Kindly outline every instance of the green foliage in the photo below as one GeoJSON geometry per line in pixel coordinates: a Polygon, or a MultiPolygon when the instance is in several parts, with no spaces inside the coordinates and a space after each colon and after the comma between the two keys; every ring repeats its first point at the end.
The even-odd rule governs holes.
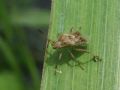
{"type": "Polygon", "coordinates": [[[48,25],[49,15],[49,11],[40,9],[29,9],[31,10],[28,9],[26,10],[14,12],[11,14],[11,20],[14,25],[25,26],[27,26],[40,27],[47,26],[48,25]]]}
{"type": "MultiPolygon", "coordinates": [[[[63,33],[69,32],[71,27],[73,27],[81,32],[81,34],[87,38],[88,38],[88,50],[92,53],[99,56],[103,60],[100,62],[91,62],[82,66],[85,68],[82,70],[77,66],[72,67],[68,65],[67,65],[66,61],[69,62],[74,65],[75,64],[67,55],[65,52],[61,61],[58,61],[58,53],[55,49],[54,51],[50,45],[49,44],[48,52],[50,52],[50,54],[46,54],[45,58],[43,75],[41,87],[41,90],[119,90],[119,82],[120,77],[119,70],[120,70],[119,53],[120,49],[119,48],[120,44],[119,42],[120,38],[119,37],[120,30],[119,23],[120,25],[119,12],[119,4],[120,4],[119,0],[53,0],[52,5],[51,20],[49,33],[48,38],[52,39],[53,40],[57,40],[57,35],[62,32],[63,33]],[[58,65],[58,70],[62,71],[61,75],[58,71],[55,75],[55,66],[56,62],[61,65],[58,65]],[[80,27],[83,29],[79,30],[79,28],[80,27]]],[[[86,61],[90,60],[92,56],[88,54],[84,54],[80,56],[75,57],[77,58],[76,59],[83,62],[86,61]]]]}
{"type": "MultiPolygon", "coordinates": [[[[6,8],[6,3],[4,0],[0,0],[0,71],[1,69],[0,76],[0,90],[38,90],[40,87],[40,77],[41,77],[39,73],[41,73],[41,72],[37,70],[36,63],[32,56],[32,55],[28,47],[27,41],[26,40],[26,36],[24,32],[21,28],[23,27],[21,26],[32,27],[36,26],[38,27],[43,26],[43,27],[48,24],[48,10],[47,12],[43,10],[39,11],[30,10],[24,11],[23,12],[19,11],[15,12],[15,11],[8,12],[8,8],[6,8]],[[25,66],[25,67],[30,75],[30,77],[25,77],[24,77],[22,69],[22,65],[25,66]],[[25,79],[28,78],[32,78],[32,83],[31,85],[27,85],[25,82],[25,79]],[[39,21],[38,19],[39,17],[39,21]]],[[[28,81],[29,83],[31,82],[29,81],[28,81]]],[[[16,7],[15,10],[17,9],[16,7]]]]}
{"type": "Polygon", "coordinates": [[[22,83],[18,78],[13,72],[3,71],[5,72],[1,72],[0,75],[0,90],[24,90],[22,83]],[[11,82],[12,82],[12,83],[11,84],[11,82]]]}

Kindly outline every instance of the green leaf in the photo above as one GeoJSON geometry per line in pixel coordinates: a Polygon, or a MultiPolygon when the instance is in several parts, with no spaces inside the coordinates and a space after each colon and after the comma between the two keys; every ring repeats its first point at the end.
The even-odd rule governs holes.
{"type": "MultiPolygon", "coordinates": [[[[5,57],[5,58],[12,69],[19,75],[21,75],[20,71],[21,73],[21,71],[19,66],[14,55],[13,54],[13,53],[9,45],[8,46],[8,42],[7,44],[1,37],[0,40],[0,51],[2,51],[2,52],[5,57]]],[[[1,59],[2,59],[2,58],[1,57],[1,59]]]]}
{"type": "MultiPolygon", "coordinates": [[[[120,16],[119,8],[120,8],[119,4],[120,4],[119,0],[53,0],[52,4],[51,21],[49,33],[48,37],[52,40],[57,40],[57,37],[58,33],[64,33],[69,32],[71,27],[74,27],[75,29],[80,31],[82,35],[88,39],[88,51],[89,51],[94,54],[99,56],[102,60],[101,62],[91,62],[82,66],[84,67],[84,70],[83,70],[77,66],[72,67],[66,64],[69,62],[74,65],[76,63],[70,59],[67,53],[64,53],[63,57],[61,61],[58,60],[58,54],[57,50],[53,50],[49,44],[49,50],[50,54],[46,53],[44,65],[43,75],[42,79],[41,90],[119,90],[120,74],[119,70],[120,70],[120,57],[119,55],[120,51],[119,42],[120,40],[119,35],[120,31],[120,27],[119,22],[120,24],[119,14],[120,16]],[[56,61],[58,65],[59,63],[57,70],[61,70],[62,72],[63,73],[56,72],[56,75],[55,72],[55,67],[56,61]],[[79,28],[80,27],[83,29],[79,30],[79,28]]],[[[90,60],[92,57],[92,55],[86,54],[82,54],[80,57],[79,55],[75,58],[79,61],[83,61],[82,62],[90,60]]]]}

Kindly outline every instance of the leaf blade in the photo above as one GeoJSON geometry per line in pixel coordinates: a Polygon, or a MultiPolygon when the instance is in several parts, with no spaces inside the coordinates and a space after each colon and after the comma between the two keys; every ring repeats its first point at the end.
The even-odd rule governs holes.
{"type": "MultiPolygon", "coordinates": [[[[101,59],[102,57],[102,62],[96,63],[92,62],[88,64],[85,65],[85,71],[82,70],[78,67],[70,67],[65,63],[59,65],[59,70],[61,70],[63,74],[60,74],[54,75],[54,65],[55,63],[51,65],[49,65],[46,61],[50,61],[50,63],[52,59],[54,63],[55,60],[57,60],[58,53],[50,48],[49,50],[53,56],[52,57],[48,55],[46,56],[46,60],[44,66],[44,70],[43,81],[45,82],[42,86],[41,90],[117,90],[119,89],[118,85],[119,81],[119,70],[118,72],[119,66],[119,44],[119,22],[118,18],[119,12],[117,12],[118,10],[118,0],[101,0],[97,1],[93,0],[65,0],[67,1],[61,0],[56,0],[54,1],[53,2],[53,7],[52,18],[51,31],[49,31],[49,37],[53,39],[57,38],[57,33],[62,32],[69,32],[69,31],[71,27],[75,27],[77,30],[81,25],[82,29],[83,30],[79,30],[82,34],[83,35],[87,36],[89,40],[88,50],[94,54],[96,55],[96,54],[100,56],[101,59]]],[[[77,59],[82,60],[90,60],[91,56],[86,54],[79,56],[77,59]]],[[[63,62],[64,61],[69,58],[63,58],[63,62]]]]}

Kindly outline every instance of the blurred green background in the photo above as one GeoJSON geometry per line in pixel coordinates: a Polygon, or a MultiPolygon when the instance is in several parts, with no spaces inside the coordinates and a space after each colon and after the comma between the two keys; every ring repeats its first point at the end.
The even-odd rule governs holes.
{"type": "Polygon", "coordinates": [[[48,25],[49,21],[49,17],[51,4],[50,0],[0,0],[0,90],[40,90],[40,85],[42,70],[43,61],[44,57],[45,45],[47,37],[48,25]]]}

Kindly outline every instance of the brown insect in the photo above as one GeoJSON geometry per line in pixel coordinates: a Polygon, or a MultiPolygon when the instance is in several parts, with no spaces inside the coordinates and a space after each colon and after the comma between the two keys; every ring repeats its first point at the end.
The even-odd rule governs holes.
{"type": "MultiPolygon", "coordinates": [[[[80,32],[73,32],[72,30],[73,30],[73,28],[71,30],[70,33],[63,34],[59,36],[57,41],[52,41],[52,40],[49,40],[49,41],[54,49],[64,48],[64,47],[76,47],[76,46],[82,46],[82,45],[86,45],[87,44],[87,40],[84,37],[81,36],[80,32]]],[[[80,51],[84,51],[83,49],[79,49],[80,51]]],[[[78,49],[75,49],[78,50],[78,49]]],[[[85,51],[86,51],[86,50],[85,51]]]]}
{"type": "MultiPolygon", "coordinates": [[[[82,48],[79,47],[84,46],[88,44],[86,39],[79,33],[81,32],[75,31],[77,32],[73,32],[73,27],[70,31],[70,33],[67,33],[59,35],[58,39],[56,40],[58,41],[54,41],[50,40],[49,41],[51,44],[53,48],[54,49],[69,48],[73,48],[73,50],[81,52],[91,53],[87,50],[88,49],[82,48]]],[[[94,56],[94,54],[92,60],[94,61],[98,61],[99,59],[99,57],[98,56],[94,56]]],[[[73,61],[75,58],[75,57],[71,51],[69,50],[68,50],[70,55],[72,58],[73,61]]],[[[59,61],[62,57],[62,51],[59,56],[59,61]]],[[[80,62],[76,62],[80,64],[82,63],[80,62]]],[[[82,66],[81,68],[83,69],[82,66]]],[[[88,63],[87,61],[86,63],[88,63]]]]}

